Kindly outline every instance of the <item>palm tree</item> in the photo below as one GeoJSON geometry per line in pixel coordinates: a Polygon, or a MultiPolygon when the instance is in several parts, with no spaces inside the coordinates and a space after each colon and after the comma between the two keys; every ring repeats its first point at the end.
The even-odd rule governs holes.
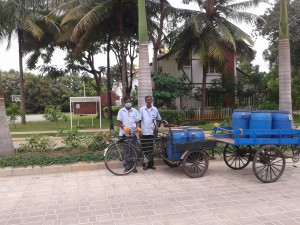
{"type": "MultiPolygon", "coordinates": [[[[5,27],[6,31],[6,37],[8,40],[8,49],[10,46],[12,37],[15,32],[18,38],[19,52],[19,61],[20,83],[20,92],[21,108],[23,112],[21,118],[21,123],[26,125],[26,119],[25,114],[26,110],[25,106],[24,83],[23,65],[24,45],[24,37],[27,32],[40,41],[44,34],[43,30],[35,22],[42,17],[37,17],[38,13],[37,8],[42,6],[41,1],[37,0],[18,0],[16,1],[2,1],[1,4],[0,20],[3,20],[8,25],[5,27]]],[[[45,4],[49,4],[46,0],[45,4]]]]}
{"type": "MultiPolygon", "coordinates": [[[[200,11],[187,20],[182,29],[175,44],[175,48],[180,52],[178,58],[179,64],[192,57],[191,55],[196,54],[200,57],[200,61],[203,66],[203,77],[201,93],[201,118],[203,118],[204,114],[206,94],[206,78],[208,70],[208,65],[210,61],[218,65],[218,67],[224,68],[227,58],[228,53],[233,51],[236,55],[243,54],[253,54],[253,50],[250,46],[254,44],[250,36],[233,23],[230,21],[252,23],[261,17],[245,12],[244,10],[251,7],[256,6],[265,0],[251,1],[253,0],[232,4],[232,0],[204,0],[202,1],[197,1],[199,5],[200,11]]],[[[187,2],[191,2],[195,0],[185,1],[187,2]]]]}
{"type": "Polygon", "coordinates": [[[139,0],[138,3],[138,16],[139,26],[138,24],[139,32],[139,61],[138,82],[138,106],[139,108],[145,104],[145,96],[150,95],[152,96],[152,83],[150,69],[149,61],[148,46],[148,35],[147,28],[146,15],[145,0],[139,0]]]}
{"type": "Polygon", "coordinates": [[[129,38],[134,32],[136,26],[131,23],[135,22],[138,14],[134,12],[137,10],[136,4],[136,0],[97,0],[94,1],[86,0],[81,1],[70,1],[65,4],[62,4],[58,9],[65,14],[61,24],[63,26],[74,23],[75,25],[70,39],[83,49],[85,45],[91,41],[91,36],[95,37],[92,41],[99,41],[99,39],[106,40],[107,38],[107,34],[110,34],[112,40],[118,40],[120,48],[120,60],[122,79],[122,84],[123,88],[122,93],[125,97],[127,84],[127,74],[126,51],[126,38],[129,38]]]}
{"type": "Polygon", "coordinates": [[[12,155],[14,152],[14,148],[8,125],[5,108],[4,93],[1,80],[1,72],[0,74],[0,147],[1,145],[0,152],[0,156],[5,155],[12,155]]]}
{"type": "Polygon", "coordinates": [[[288,20],[288,12],[287,8],[288,0],[280,0],[280,9],[279,32],[279,50],[278,54],[279,56],[279,109],[289,111],[292,115],[292,109],[291,88],[291,70],[290,47],[289,37],[288,20]]]}

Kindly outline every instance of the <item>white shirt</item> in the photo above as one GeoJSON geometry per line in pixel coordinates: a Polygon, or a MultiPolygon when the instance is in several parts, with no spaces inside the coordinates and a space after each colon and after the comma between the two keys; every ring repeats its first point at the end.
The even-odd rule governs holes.
{"type": "Polygon", "coordinates": [[[155,128],[153,121],[156,123],[156,120],[161,120],[161,117],[156,107],[152,106],[152,107],[148,109],[147,106],[144,106],[140,108],[141,121],[142,135],[153,135],[153,132],[155,128]]]}
{"type": "MultiPolygon", "coordinates": [[[[117,120],[122,122],[124,126],[130,128],[134,133],[136,130],[136,122],[140,121],[141,119],[139,112],[136,109],[132,108],[131,108],[129,112],[125,107],[123,107],[118,111],[117,120]]],[[[121,136],[125,135],[128,136],[121,127],[120,130],[119,135],[121,136]]]]}

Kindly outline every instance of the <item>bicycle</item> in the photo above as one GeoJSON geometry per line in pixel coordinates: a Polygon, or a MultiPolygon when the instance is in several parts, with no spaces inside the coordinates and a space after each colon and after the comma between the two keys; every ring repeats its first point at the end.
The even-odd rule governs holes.
{"type": "MultiPolygon", "coordinates": [[[[147,164],[150,157],[160,156],[166,151],[167,143],[167,134],[160,132],[154,132],[154,139],[145,139],[148,143],[146,144],[141,142],[144,140],[139,138],[138,133],[132,133],[128,136],[121,137],[113,143],[106,148],[104,152],[104,160],[106,168],[112,173],[116,175],[126,175],[132,172],[136,167],[139,161],[142,161],[143,164],[147,164]],[[149,150],[149,141],[151,142],[151,150],[149,150]]],[[[158,130],[155,121],[152,122],[155,124],[155,130],[158,130]]]]}

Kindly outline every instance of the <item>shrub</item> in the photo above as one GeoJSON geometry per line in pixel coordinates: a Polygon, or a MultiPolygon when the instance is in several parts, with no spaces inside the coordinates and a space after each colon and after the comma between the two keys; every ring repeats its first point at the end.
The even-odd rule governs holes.
{"type": "Polygon", "coordinates": [[[45,109],[44,115],[43,117],[47,120],[51,122],[55,122],[57,127],[58,127],[58,121],[61,119],[67,120],[67,118],[65,114],[61,111],[61,107],[57,105],[47,105],[45,109]]]}
{"type": "Polygon", "coordinates": [[[108,145],[112,143],[115,137],[116,139],[117,135],[116,131],[109,131],[107,132],[102,132],[96,133],[92,135],[91,141],[88,146],[89,149],[96,150],[101,150],[105,149],[108,145]]]}
{"type": "Polygon", "coordinates": [[[87,147],[86,143],[90,141],[89,140],[88,136],[83,134],[79,132],[78,128],[74,128],[70,130],[69,129],[66,133],[66,136],[63,137],[63,141],[62,141],[66,146],[67,148],[74,149],[81,148],[85,148],[87,147]]]}
{"type": "Polygon", "coordinates": [[[22,115],[22,111],[20,107],[17,104],[13,103],[6,109],[6,113],[8,117],[10,122],[12,122],[15,128],[16,128],[16,126],[15,122],[17,118],[17,117],[22,115]]]}
{"type": "Polygon", "coordinates": [[[28,138],[26,139],[25,143],[21,144],[19,148],[16,149],[16,152],[46,152],[52,150],[54,147],[50,138],[51,137],[35,135],[28,138]]]}
{"type": "MultiPolygon", "coordinates": [[[[123,106],[112,106],[112,114],[113,116],[117,116],[118,112],[122,107],[123,106]]],[[[107,116],[108,114],[108,107],[104,107],[103,110],[103,111],[107,116]]]]}
{"type": "Polygon", "coordinates": [[[184,122],[186,121],[186,119],[185,115],[183,111],[171,110],[159,110],[160,116],[161,114],[162,119],[168,121],[169,124],[172,124],[179,125],[184,122]]]}

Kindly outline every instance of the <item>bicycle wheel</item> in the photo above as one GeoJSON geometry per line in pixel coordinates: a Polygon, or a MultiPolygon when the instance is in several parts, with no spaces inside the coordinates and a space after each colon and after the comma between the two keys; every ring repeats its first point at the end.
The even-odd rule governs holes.
{"type": "Polygon", "coordinates": [[[133,171],[133,170],[136,166],[138,162],[138,159],[136,151],[134,146],[128,143],[115,143],[111,145],[110,145],[105,153],[105,157],[104,160],[106,168],[112,173],[116,175],[124,175],[128,174],[133,171]]]}
{"type": "Polygon", "coordinates": [[[285,168],[285,157],[281,150],[277,147],[273,145],[268,145],[261,147],[255,154],[253,160],[253,169],[254,173],[258,180],[265,183],[270,183],[275,181],[279,179],[283,173],[285,168]]]}
{"type": "Polygon", "coordinates": [[[207,171],[209,163],[207,153],[202,150],[198,150],[196,151],[190,151],[184,156],[183,163],[184,173],[185,171],[186,175],[192,178],[197,178],[203,176],[206,171],[207,171]]]}

